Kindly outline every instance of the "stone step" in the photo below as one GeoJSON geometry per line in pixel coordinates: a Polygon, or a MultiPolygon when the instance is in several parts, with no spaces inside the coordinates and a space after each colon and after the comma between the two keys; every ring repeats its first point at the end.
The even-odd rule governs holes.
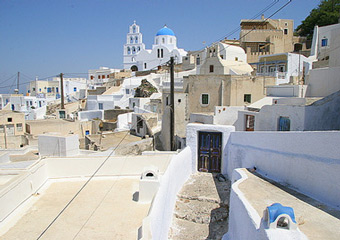
{"type": "Polygon", "coordinates": [[[175,218],[173,226],[170,229],[169,235],[169,239],[174,240],[185,240],[218,240],[222,239],[223,235],[228,231],[228,225],[226,221],[220,222],[216,222],[208,224],[201,224],[180,219],[175,218]]]}
{"type": "Polygon", "coordinates": [[[176,218],[177,218],[193,222],[203,224],[208,224],[212,222],[223,221],[227,219],[228,215],[228,207],[222,206],[218,203],[212,202],[205,202],[180,198],[176,204],[174,213],[176,218]]]}

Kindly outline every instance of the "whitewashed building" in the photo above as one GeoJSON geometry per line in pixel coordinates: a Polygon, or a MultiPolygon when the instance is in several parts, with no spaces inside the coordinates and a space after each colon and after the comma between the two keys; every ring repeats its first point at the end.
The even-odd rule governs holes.
{"type": "Polygon", "coordinates": [[[125,45],[124,43],[124,61],[123,59],[124,65],[124,69],[130,69],[136,71],[136,57],[137,55],[140,51],[145,49],[145,44],[143,43],[142,34],[140,31],[140,27],[136,24],[136,20],[129,28],[129,32],[127,35],[127,40],[125,45]]]}
{"type": "Polygon", "coordinates": [[[154,44],[152,45],[152,49],[145,49],[144,43],[142,41],[142,35],[139,31],[139,27],[134,21],[134,24],[130,26],[130,30],[127,36],[127,42],[124,46],[124,68],[129,68],[134,71],[141,71],[150,70],[156,68],[161,65],[169,61],[171,56],[175,57],[175,63],[182,63],[182,58],[188,54],[184,49],[179,49],[177,46],[177,39],[174,33],[171,29],[166,26],[159,30],[156,35],[154,39],[154,44]]]}

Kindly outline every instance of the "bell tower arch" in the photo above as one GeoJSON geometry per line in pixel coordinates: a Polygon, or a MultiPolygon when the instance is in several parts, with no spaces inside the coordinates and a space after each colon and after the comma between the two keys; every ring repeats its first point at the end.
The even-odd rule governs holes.
{"type": "Polygon", "coordinates": [[[131,69],[132,66],[137,65],[137,62],[135,61],[136,57],[139,53],[141,51],[145,49],[145,44],[143,43],[142,34],[140,31],[140,26],[136,24],[135,20],[133,24],[129,26],[129,31],[127,34],[126,39],[126,43],[124,44],[123,51],[123,59],[124,69],[131,69]]]}

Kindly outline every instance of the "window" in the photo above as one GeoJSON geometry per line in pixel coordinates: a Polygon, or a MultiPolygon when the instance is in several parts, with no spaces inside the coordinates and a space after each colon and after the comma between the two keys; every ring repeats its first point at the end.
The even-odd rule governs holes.
{"type": "Polygon", "coordinates": [[[196,64],[199,65],[200,65],[200,59],[199,55],[196,59],[196,64]]]}
{"type": "Polygon", "coordinates": [[[10,116],[7,120],[7,122],[12,122],[12,118],[10,116]]]}
{"type": "Polygon", "coordinates": [[[269,72],[275,72],[276,71],[276,67],[274,66],[270,66],[269,68],[269,72]]]}
{"type": "Polygon", "coordinates": [[[288,28],[284,29],[284,34],[287,35],[288,35],[288,29],[286,29],[288,28]]]}
{"type": "Polygon", "coordinates": [[[204,105],[208,105],[209,103],[209,94],[202,94],[201,97],[201,104],[204,105]]]}
{"type": "Polygon", "coordinates": [[[161,58],[163,58],[163,49],[161,49],[161,58]]]}
{"type": "Polygon", "coordinates": [[[130,93],[129,89],[126,89],[126,94],[129,94],[130,93]]]}
{"type": "Polygon", "coordinates": [[[322,47],[324,47],[328,45],[328,40],[329,39],[326,38],[322,39],[321,44],[322,47]]]}
{"type": "Polygon", "coordinates": [[[105,75],[102,75],[102,79],[106,78],[105,77],[105,75]]]}
{"type": "Polygon", "coordinates": [[[135,54],[136,52],[136,50],[134,46],[132,49],[132,54],[135,54]]]}
{"type": "Polygon", "coordinates": [[[130,37],[130,43],[133,43],[133,37],[130,37]]]}
{"type": "Polygon", "coordinates": [[[107,75],[107,79],[108,78],[111,76],[107,75]]]}
{"type": "Polygon", "coordinates": [[[138,43],[138,37],[136,35],[135,39],[135,43],[138,43]]]}
{"type": "Polygon", "coordinates": [[[157,49],[157,57],[160,58],[160,49],[157,49]]]}
{"type": "Polygon", "coordinates": [[[235,57],[235,61],[238,61],[238,57],[235,57]]]}
{"type": "Polygon", "coordinates": [[[156,39],[156,44],[158,44],[158,39],[156,39]]]}
{"type": "Polygon", "coordinates": [[[0,125],[0,133],[4,133],[4,125],[0,125]]]}
{"type": "Polygon", "coordinates": [[[244,94],[244,102],[247,103],[251,103],[251,94],[244,94]]]}
{"type": "Polygon", "coordinates": [[[178,99],[178,103],[181,103],[181,99],[178,99]]]}
{"type": "Polygon", "coordinates": [[[32,88],[32,91],[35,91],[35,88],[32,88]]]}
{"type": "Polygon", "coordinates": [[[13,104],[11,104],[11,110],[14,111],[15,109],[15,105],[13,104]]]}
{"type": "Polygon", "coordinates": [[[89,130],[86,130],[85,133],[85,135],[89,135],[90,134],[89,130]]]}
{"type": "Polygon", "coordinates": [[[162,38],[162,42],[164,45],[165,41],[165,38],[162,38]]]}
{"type": "Polygon", "coordinates": [[[146,69],[147,68],[147,64],[145,62],[144,64],[144,68],[146,69]]]}
{"type": "Polygon", "coordinates": [[[259,52],[265,52],[265,45],[263,44],[259,44],[259,52]]]}
{"type": "Polygon", "coordinates": [[[221,59],[224,59],[224,56],[222,55],[220,55],[221,59]]]}
{"type": "MultiPolygon", "coordinates": [[[[39,88],[39,92],[41,92],[41,88],[39,88]]],[[[57,87],[57,89],[58,89],[58,88],[57,87]]]]}
{"type": "Polygon", "coordinates": [[[66,114],[65,111],[59,111],[59,118],[61,119],[65,119],[66,118],[66,114]]]}
{"type": "Polygon", "coordinates": [[[214,72],[214,65],[210,65],[209,73],[210,71],[210,73],[214,72]]]}
{"type": "Polygon", "coordinates": [[[101,77],[102,76],[98,75],[98,79],[101,79],[101,77]]]}
{"type": "Polygon", "coordinates": [[[77,88],[75,86],[73,90],[74,90],[75,93],[77,90],[77,88]]]}
{"type": "Polygon", "coordinates": [[[56,92],[58,93],[59,92],[59,88],[57,86],[56,88],[56,92]]]}
{"type": "Polygon", "coordinates": [[[169,106],[170,105],[169,100],[169,96],[166,96],[166,106],[169,106]]]}
{"type": "MultiPolygon", "coordinates": [[[[127,54],[131,54],[131,50],[130,47],[127,47],[127,54]]],[[[91,77],[91,79],[92,79],[92,78],[91,77]]]]}
{"type": "Polygon", "coordinates": [[[92,76],[91,74],[90,79],[93,80],[94,78],[93,74],[92,76]]]}
{"type": "Polygon", "coordinates": [[[16,127],[18,132],[22,132],[23,131],[23,127],[22,123],[18,123],[17,125],[16,123],[16,127]]]}
{"type": "Polygon", "coordinates": [[[136,33],[136,28],[137,27],[133,26],[133,33],[136,33]]]}
{"type": "Polygon", "coordinates": [[[140,51],[140,47],[138,47],[137,49],[138,53],[140,51]]]}
{"type": "Polygon", "coordinates": [[[39,101],[39,107],[42,107],[42,103],[43,102],[39,101]]]}
{"type": "Polygon", "coordinates": [[[50,91],[52,91],[50,87],[48,89],[47,87],[47,92],[50,93],[52,92],[50,91]]]}
{"type": "Polygon", "coordinates": [[[33,104],[32,100],[31,102],[30,100],[30,106],[34,105],[33,104]]]}
{"type": "Polygon", "coordinates": [[[103,103],[98,103],[98,108],[101,110],[103,110],[103,103]]]}
{"type": "Polygon", "coordinates": [[[279,65],[278,67],[278,71],[281,72],[285,72],[285,65],[279,65]]]}
{"type": "Polygon", "coordinates": [[[279,122],[278,131],[290,131],[290,119],[288,117],[284,117],[280,116],[279,118],[279,122]]]}

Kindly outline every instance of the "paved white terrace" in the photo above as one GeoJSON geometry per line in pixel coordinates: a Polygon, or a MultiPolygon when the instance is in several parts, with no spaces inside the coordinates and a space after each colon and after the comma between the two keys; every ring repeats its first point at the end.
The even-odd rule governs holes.
{"type": "MultiPolygon", "coordinates": [[[[133,195],[138,191],[139,185],[139,177],[102,177],[92,179],[88,184],[69,206],[51,226],[40,239],[137,239],[139,227],[142,225],[142,221],[147,215],[151,204],[142,204],[135,201],[133,195]]],[[[60,212],[85,183],[86,179],[82,180],[61,181],[49,180],[39,192],[35,195],[26,203],[26,207],[22,208],[15,218],[11,219],[3,229],[8,231],[0,237],[2,239],[37,239],[40,235],[60,212]]]]}

